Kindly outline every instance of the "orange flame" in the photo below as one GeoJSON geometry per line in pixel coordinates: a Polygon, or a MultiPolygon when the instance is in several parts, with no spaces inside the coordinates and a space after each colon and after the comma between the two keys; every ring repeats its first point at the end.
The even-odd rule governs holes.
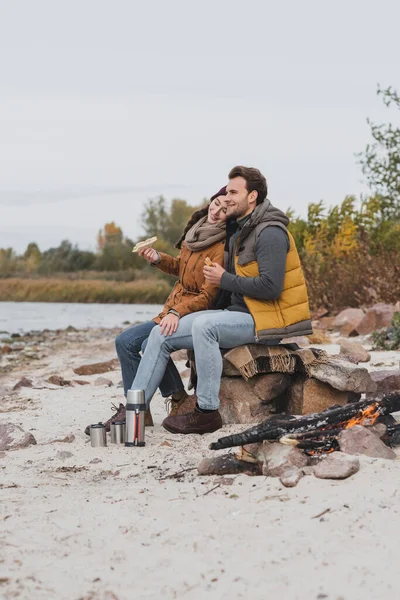
{"type": "Polygon", "coordinates": [[[373,403],[364,410],[360,412],[358,416],[355,416],[348,421],[345,425],[345,429],[348,429],[356,425],[373,425],[378,417],[381,415],[377,407],[376,403],[373,403]]]}

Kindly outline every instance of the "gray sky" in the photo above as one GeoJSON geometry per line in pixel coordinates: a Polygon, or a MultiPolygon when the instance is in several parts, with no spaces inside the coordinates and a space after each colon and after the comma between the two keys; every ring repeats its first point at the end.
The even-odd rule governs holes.
{"type": "Polygon", "coordinates": [[[23,251],[29,241],[37,241],[42,250],[67,238],[85,248],[95,248],[96,232],[108,221],[115,220],[129,237],[136,238],[140,232],[140,214],[147,198],[163,193],[167,198],[182,197],[195,204],[226,183],[228,170],[237,163],[260,168],[267,177],[272,202],[285,210],[289,205],[304,216],[307,204],[324,199],[328,205],[340,202],[346,194],[366,191],[354,153],[363,149],[370,138],[366,117],[385,122],[392,115],[376,96],[376,83],[400,88],[400,57],[398,31],[400,4],[397,0],[338,0],[329,3],[318,0],[204,0],[196,2],[172,0],[0,0],[0,246],[23,251]]]}

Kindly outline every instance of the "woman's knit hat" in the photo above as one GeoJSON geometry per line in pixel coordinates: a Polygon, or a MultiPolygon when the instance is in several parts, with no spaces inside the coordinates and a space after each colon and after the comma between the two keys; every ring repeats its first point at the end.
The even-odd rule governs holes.
{"type": "Polygon", "coordinates": [[[210,202],[211,202],[219,196],[224,195],[224,196],[227,195],[226,186],[224,186],[215,194],[210,198],[210,202]]]}

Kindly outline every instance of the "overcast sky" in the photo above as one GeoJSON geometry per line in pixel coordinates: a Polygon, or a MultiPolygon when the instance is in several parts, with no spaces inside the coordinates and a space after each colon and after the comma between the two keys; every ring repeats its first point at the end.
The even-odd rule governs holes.
{"type": "Polygon", "coordinates": [[[195,2],[188,0],[0,0],[0,247],[13,246],[19,253],[33,240],[44,250],[66,238],[84,248],[95,248],[96,232],[112,219],[134,240],[140,233],[140,214],[147,199],[163,193],[167,198],[182,197],[194,204],[226,183],[229,169],[236,164],[259,167],[268,179],[271,201],[282,209],[291,207],[304,216],[308,203],[324,199],[328,205],[340,202],[346,194],[359,194],[366,190],[354,153],[363,149],[370,138],[366,117],[385,122],[392,116],[376,96],[376,85],[400,87],[400,58],[399,43],[400,3],[396,0],[338,0],[329,3],[318,0],[204,0],[195,2]]]}

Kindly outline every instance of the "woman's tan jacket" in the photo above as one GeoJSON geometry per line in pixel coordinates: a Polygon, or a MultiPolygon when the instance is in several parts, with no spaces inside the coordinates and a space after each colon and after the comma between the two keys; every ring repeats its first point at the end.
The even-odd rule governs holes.
{"type": "Polygon", "coordinates": [[[179,255],[175,258],[167,254],[159,252],[161,261],[153,266],[165,272],[179,277],[165,303],[163,311],[153,319],[158,324],[171,308],[182,317],[190,313],[211,309],[219,288],[205,281],[203,273],[204,261],[207,256],[212,262],[223,265],[225,239],[201,251],[190,251],[184,241],[179,255]]]}

